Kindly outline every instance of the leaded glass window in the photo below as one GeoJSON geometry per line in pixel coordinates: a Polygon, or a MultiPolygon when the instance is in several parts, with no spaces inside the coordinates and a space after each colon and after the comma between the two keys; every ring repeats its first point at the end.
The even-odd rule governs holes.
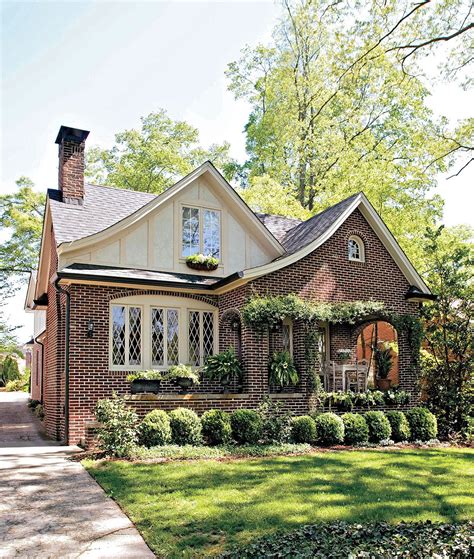
{"type": "Polygon", "coordinates": [[[203,234],[203,254],[212,256],[220,260],[220,212],[218,211],[204,209],[203,234]]]}
{"type": "Polygon", "coordinates": [[[165,337],[164,328],[165,328],[164,321],[164,313],[163,309],[151,308],[151,362],[152,366],[164,366],[164,341],[165,337]]]}
{"type": "Polygon", "coordinates": [[[112,305],[111,322],[112,337],[111,341],[112,365],[117,366],[141,366],[142,362],[142,308],[138,306],[112,305]]]}
{"type": "Polygon", "coordinates": [[[188,312],[188,336],[189,344],[188,348],[189,354],[189,363],[195,366],[203,366],[206,358],[214,353],[214,313],[207,311],[193,311],[188,312]]]}
{"type": "Polygon", "coordinates": [[[142,351],[141,344],[141,307],[129,307],[129,341],[128,345],[129,353],[129,365],[141,365],[141,355],[142,351]]]}
{"type": "Polygon", "coordinates": [[[221,234],[220,211],[218,210],[182,207],[182,241],[181,256],[184,257],[199,253],[221,259],[221,234]]]}
{"type": "Polygon", "coordinates": [[[183,207],[182,214],[182,256],[186,257],[200,252],[200,233],[199,212],[198,208],[183,207]]]}
{"type": "Polygon", "coordinates": [[[292,354],[292,326],[290,322],[283,322],[282,327],[282,350],[288,352],[291,356],[292,354]]]}
{"type": "Polygon", "coordinates": [[[203,359],[204,361],[209,356],[213,354],[214,346],[214,313],[203,311],[202,314],[202,331],[203,359]]]}
{"type": "Polygon", "coordinates": [[[112,363],[115,365],[125,365],[125,341],[126,337],[125,328],[125,306],[112,306],[112,363]]]}
{"type": "Polygon", "coordinates": [[[167,309],[167,365],[175,365],[179,363],[179,323],[178,310],[174,309],[167,309]]]}

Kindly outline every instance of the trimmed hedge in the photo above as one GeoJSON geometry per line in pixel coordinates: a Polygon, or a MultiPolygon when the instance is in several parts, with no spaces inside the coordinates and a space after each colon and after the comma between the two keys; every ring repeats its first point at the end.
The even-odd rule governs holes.
{"type": "Polygon", "coordinates": [[[224,411],[217,409],[213,409],[204,413],[201,418],[202,430],[203,435],[208,444],[213,445],[224,444],[228,442],[231,438],[232,433],[230,417],[229,414],[224,411]]]}
{"type": "Polygon", "coordinates": [[[165,411],[156,409],[146,414],[138,429],[139,439],[139,443],[147,447],[166,445],[171,442],[171,434],[170,419],[168,415],[165,411]]]}
{"type": "Polygon", "coordinates": [[[416,407],[406,412],[406,417],[410,427],[412,441],[427,441],[436,438],[438,431],[436,418],[428,409],[420,407],[416,407]]]}
{"type": "Polygon", "coordinates": [[[385,414],[391,426],[392,432],[391,438],[396,442],[408,441],[411,435],[410,428],[408,421],[404,413],[400,411],[390,411],[385,414]]]}
{"type": "Polygon", "coordinates": [[[342,418],[331,412],[327,412],[313,417],[316,425],[316,442],[323,446],[329,446],[343,443],[344,439],[344,424],[342,418]]]}
{"type": "Polygon", "coordinates": [[[293,417],[291,424],[291,436],[293,441],[297,443],[307,443],[311,444],[315,441],[317,433],[316,428],[316,424],[314,420],[311,416],[306,415],[306,416],[293,417]]]}
{"type": "Polygon", "coordinates": [[[379,443],[380,441],[389,439],[391,435],[391,427],[389,422],[383,412],[379,411],[369,411],[364,414],[364,418],[367,424],[369,432],[369,441],[373,443],[379,443]]]}
{"type": "Polygon", "coordinates": [[[245,444],[256,444],[261,437],[263,424],[260,415],[255,410],[243,409],[235,410],[231,415],[232,436],[238,443],[245,444]]]}
{"type": "Polygon", "coordinates": [[[367,423],[363,415],[354,413],[345,413],[342,417],[344,424],[344,443],[348,445],[354,445],[367,443],[369,438],[369,431],[367,423]]]}
{"type": "Polygon", "coordinates": [[[201,443],[202,439],[202,428],[200,419],[194,411],[186,408],[177,408],[169,413],[171,431],[172,435],[172,443],[180,445],[196,445],[201,443]]]}

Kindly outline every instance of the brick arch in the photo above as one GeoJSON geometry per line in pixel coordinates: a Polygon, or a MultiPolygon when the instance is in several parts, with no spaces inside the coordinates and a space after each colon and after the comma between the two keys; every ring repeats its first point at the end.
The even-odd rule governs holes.
{"type": "Polygon", "coordinates": [[[119,291],[108,295],[108,300],[110,301],[124,297],[144,295],[161,296],[170,296],[191,299],[203,302],[218,308],[217,297],[212,297],[190,293],[174,292],[158,290],[142,290],[126,289],[128,290],[119,291]]]}
{"type": "Polygon", "coordinates": [[[236,354],[240,357],[242,353],[242,316],[240,310],[236,308],[231,308],[224,311],[220,317],[219,322],[219,341],[220,349],[224,350],[230,347],[234,347],[236,354]],[[232,329],[232,323],[237,318],[240,326],[236,329],[232,329]]]}

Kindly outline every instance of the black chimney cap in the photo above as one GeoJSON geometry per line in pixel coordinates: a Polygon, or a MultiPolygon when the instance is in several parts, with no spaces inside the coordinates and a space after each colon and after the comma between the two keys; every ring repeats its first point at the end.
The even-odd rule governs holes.
{"type": "Polygon", "coordinates": [[[85,141],[89,134],[89,131],[83,130],[62,125],[58,133],[55,143],[60,145],[65,139],[79,143],[85,141]]]}

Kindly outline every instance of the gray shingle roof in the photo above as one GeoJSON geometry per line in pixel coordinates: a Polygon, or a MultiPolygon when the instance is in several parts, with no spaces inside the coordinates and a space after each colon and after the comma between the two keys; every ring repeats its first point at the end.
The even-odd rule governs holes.
{"type": "Polygon", "coordinates": [[[111,226],[137,211],[156,197],[152,194],[109,187],[86,184],[84,202],[82,206],[63,203],[60,190],[51,189],[48,191],[56,241],[58,245],[62,243],[72,241],[95,234],[111,226]]]}
{"type": "Polygon", "coordinates": [[[280,243],[287,233],[289,231],[301,223],[301,220],[286,217],[277,215],[261,213],[256,213],[256,215],[259,219],[280,243]]]}
{"type": "Polygon", "coordinates": [[[332,225],[344,212],[359,194],[355,194],[307,220],[301,223],[289,231],[283,238],[281,242],[287,253],[293,253],[317,239],[329,229],[332,225]]]}

